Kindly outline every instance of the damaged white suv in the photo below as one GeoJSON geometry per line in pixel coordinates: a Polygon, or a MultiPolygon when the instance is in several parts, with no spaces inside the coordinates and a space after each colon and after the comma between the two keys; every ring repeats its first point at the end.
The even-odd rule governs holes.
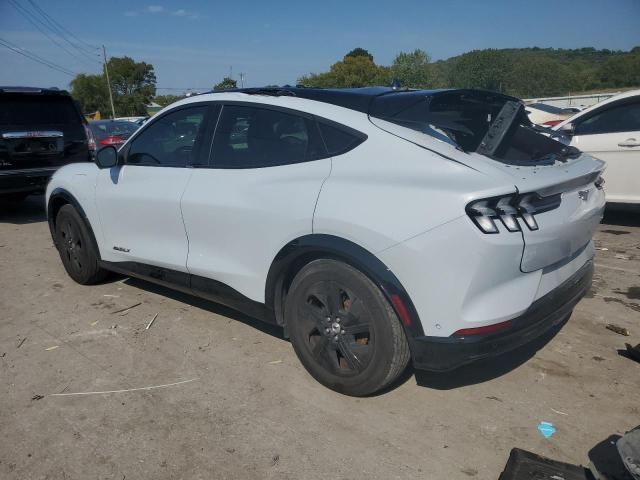
{"type": "Polygon", "coordinates": [[[110,146],[99,151],[96,164],[75,164],[59,169],[47,187],[47,208],[51,232],[69,276],[83,284],[99,282],[108,270],[123,273],[219,302],[283,327],[304,367],[322,384],[348,395],[369,395],[393,383],[411,360],[416,368],[443,371],[515,348],[563,325],[592,282],[592,235],[601,219],[605,202],[601,179],[604,163],[536,132],[518,99],[494,93],[468,90],[411,91],[386,88],[334,89],[285,88],[281,89],[250,89],[193,96],[164,109],[134,134],[118,152],[110,146]]]}

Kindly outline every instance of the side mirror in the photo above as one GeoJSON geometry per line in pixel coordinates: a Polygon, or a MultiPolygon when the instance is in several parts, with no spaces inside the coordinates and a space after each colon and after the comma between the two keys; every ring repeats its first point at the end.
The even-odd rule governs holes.
{"type": "Polygon", "coordinates": [[[117,149],[113,146],[106,146],[98,151],[96,155],[96,163],[99,168],[102,169],[110,168],[116,166],[118,162],[118,153],[117,149]]]}
{"type": "Polygon", "coordinates": [[[575,126],[572,122],[568,122],[559,128],[559,132],[560,131],[566,135],[573,135],[575,132],[575,126]]]}

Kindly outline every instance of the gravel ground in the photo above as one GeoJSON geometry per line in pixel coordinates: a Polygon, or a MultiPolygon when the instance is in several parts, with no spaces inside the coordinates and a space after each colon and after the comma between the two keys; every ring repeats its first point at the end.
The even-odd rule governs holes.
{"type": "Polygon", "coordinates": [[[15,209],[0,209],[0,479],[325,479],[498,478],[512,447],[520,447],[559,460],[575,463],[601,462],[610,438],[640,424],[640,365],[616,353],[626,343],[640,343],[640,222],[637,215],[607,215],[597,234],[596,276],[591,294],[578,305],[568,324],[556,337],[527,349],[447,375],[408,373],[398,387],[373,398],[357,399],[342,396],[320,386],[304,371],[279,329],[266,326],[225,308],[135,280],[119,278],[95,287],[78,286],[67,277],[49,236],[40,197],[34,197],[15,209]],[[536,427],[540,421],[551,421],[558,430],[549,440],[542,437],[536,427]],[[627,338],[604,328],[610,322],[630,330],[627,338]],[[109,394],[55,395],[116,390],[109,394]],[[140,303],[126,312],[115,311],[140,303]],[[144,329],[156,314],[152,327],[144,329]]]}

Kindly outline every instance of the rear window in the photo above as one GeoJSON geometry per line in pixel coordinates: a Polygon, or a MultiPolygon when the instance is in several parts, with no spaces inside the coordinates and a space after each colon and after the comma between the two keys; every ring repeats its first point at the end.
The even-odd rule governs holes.
{"type": "Polygon", "coordinates": [[[474,91],[457,91],[443,92],[435,95],[418,91],[403,93],[394,93],[377,97],[373,101],[370,111],[371,116],[395,123],[427,134],[442,140],[446,137],[465,151],[475,151],[484,137],[491,123],[506,102],[510,97],[488,92],[474,91]]]}
{"type": "Polygon", "coordinates": [[[0,126],[23,127],[51,125],[73,125],[81,128],[81,118],[70,97],[55,95],[1,94],[0,99],[0,126]]]}
{"type": "Polygon", "coordinates": [[[515,98],[496,93],[474,90],[455,90],[451,91],[414,91],[393,93],[376,97],[371,105],[370,116],[391,122],[448,142],[466,152],[476,152],[503,163],[515,165],[552,164],[557,160],[563,160],[569,155],[573,156],[579,153],[574,147],[568,147],[538,132],[531,124],[520,101],[515,98]]]}
{"type": "Polygon", "coordinates": [[[107,122],[91,122],[90,125],[91,129],[94,134],[103,136],[114,135],[130,136],[139,128],[137,124],[131,122],[125,121],[120,122],[116,121],[111,121],[107,122]]]}
{"type": "Polygon", "coordinates": [[[525,106],[527,107],[531,107],[544,112],[554,114],[561,115],[566,113],[564,109],[551,105],[540,103],[535,103],[525,106]]]}

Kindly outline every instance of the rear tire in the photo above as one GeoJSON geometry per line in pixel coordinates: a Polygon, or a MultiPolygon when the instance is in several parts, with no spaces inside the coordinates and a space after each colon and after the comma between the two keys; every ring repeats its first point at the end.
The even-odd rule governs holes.
{"type": "Polygon", "coordinates": [[[61,207],[56,218],[56,243],[63,265],[69,276],[79,284],[88,285],[100,282],[107,276],[108,272],[99,267],[99,255],[94,245],[94,240],[84,221],[73,206],[68,204],[61,207]]]}
{"type": "Polygon", "coordinates": [[[349,265],[335,260],[322,259],[311,262],[302,268],[293,280],[285,301],[285,319],[293,347],[302,364],[315,379],[329,388],[346,395],[363,396],[374,394],[394,382],[406,368],[410,357],[409,347],[402,326],[393,309],[380,290],[368,277],[349,265]]]}

